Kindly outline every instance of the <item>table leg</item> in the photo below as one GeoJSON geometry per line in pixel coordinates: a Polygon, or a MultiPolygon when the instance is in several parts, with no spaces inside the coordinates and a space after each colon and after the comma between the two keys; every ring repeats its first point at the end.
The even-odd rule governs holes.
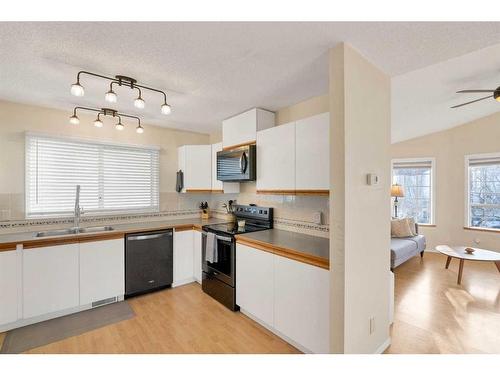
{"type": "Polygon", "coordinates": [[[446,262],[445,270],[446,269],[448,269],[451,261],[453,259],[449,256],[448,255],[446,262]]]}
{"type": "Polygon", "coordinates": [[[457,282],[460,286],[462,277],[463,270],[464,260],[462,259],[460,259],[459,268],[458,278],[457,282]]]}
{"type": "Polygon", "coordinates": [[[499,272],[500,272],[500,261],[495,261],[497,262],[494,262],[499,272]]]}

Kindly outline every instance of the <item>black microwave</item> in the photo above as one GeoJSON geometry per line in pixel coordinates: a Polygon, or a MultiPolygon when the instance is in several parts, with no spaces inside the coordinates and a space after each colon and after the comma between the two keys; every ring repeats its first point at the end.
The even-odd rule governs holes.
{"type": "Polygon", "coordinates": [[[256,181],[256,145],[247,145],[241,147],[217,152],[217,180],[230,182],[247,181],[256,181]]]}

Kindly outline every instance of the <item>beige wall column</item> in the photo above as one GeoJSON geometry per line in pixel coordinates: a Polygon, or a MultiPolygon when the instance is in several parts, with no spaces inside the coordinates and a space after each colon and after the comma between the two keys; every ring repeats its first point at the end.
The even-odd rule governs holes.
{"type": "Polygon", "coordinates": [[[330,247],[331,271],[331,350],[335,353],[372,353],[385,349],[389,339],[389,291],[390,239],[390,80],[387,76],[348,45],[341,43],[330,51],[330,77],[331,147],[331,222],[330,247]],[[368,173],[377,173],[380,183],[374,186],[368,186],[366,178],[368,173]],[[370,319],[374,320],[371,326],[370,319]]]}

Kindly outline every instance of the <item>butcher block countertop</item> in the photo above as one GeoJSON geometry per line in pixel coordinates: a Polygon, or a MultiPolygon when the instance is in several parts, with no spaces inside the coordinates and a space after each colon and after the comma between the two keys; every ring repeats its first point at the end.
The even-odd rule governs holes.
{"type": "MultiPolygon", "coordinates": [[[[30,248],[50,246],[82,242],[87,242],[104,240],[122,238],[125,234],[145,231],[150,231],[168,229],[172,228],[178,231],[195,229],[200,230],[203,225],[223,223],[227,220],[214,218],[203,220],[199,218],[188,218],[182,219],[121,224],[105,224],[113,227],[113,230],[102,232],[71,234],[46,237],[34,237],[38,231],[14,233],[0,234],[0,251],[15,250],[18,244],[22,244],[24,248],[30,248]]],[[[82,228],[87,227],[100,226],[103,224],[94,224],[90,225],[82,225],[82,228]]],[[[63,229],[67,227],[56,228],[63,229]]]]}
{"type": "Polygon", "coordinates": [[[329,269],[329,239],[325,238],[287,231],[275,229],[253,232],[236,236],[237,243],[245,245],[269,252],[298,261],[326,269],[329,269]]]}

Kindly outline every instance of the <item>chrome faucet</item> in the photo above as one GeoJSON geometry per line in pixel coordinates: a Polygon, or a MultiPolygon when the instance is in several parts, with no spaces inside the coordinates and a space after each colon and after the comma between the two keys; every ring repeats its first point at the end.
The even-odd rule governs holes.
{"type": "Polygon", "coordinates": [[[80,226],[80,222],[81,214],[83,214],[83,210],[80,206],[80,185],[76,185],[76,195],[75,199],[74,216],[74,228],[78,231],[80,226]]]}

